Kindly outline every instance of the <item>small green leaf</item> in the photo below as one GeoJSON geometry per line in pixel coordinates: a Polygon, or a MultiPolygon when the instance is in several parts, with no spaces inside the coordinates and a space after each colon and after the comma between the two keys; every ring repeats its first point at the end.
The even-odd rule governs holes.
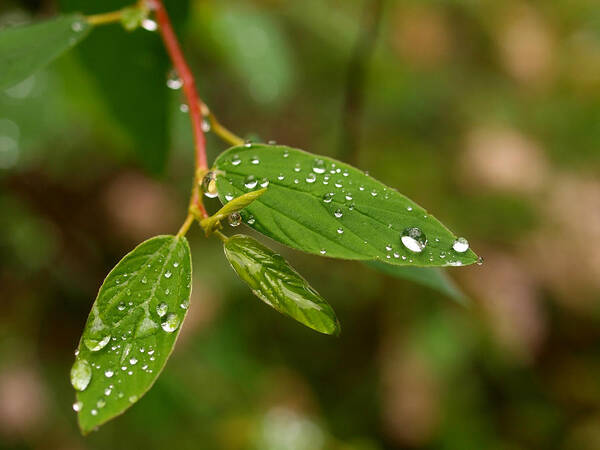
{"type": "Polygon", "coordinates": [[[76,13],[57,17],[47,21],[36,24],[6,28],[0,30],[0,89],[7,88],[23,80],[45,66],[64,52],[75,45],[88,34],[91,28],[84,18],[76,13]]]}
{"type": "Polygon", "coordinates": [[[249,286],[257,297],[278,311],[321,333],[338,335],[340,330],[339,323],[332,308],[280,255],[275,253],[251,237],[243,235],[234,235],[225,242],[224,246],[225,254],[232,267],[236,272],[249,286]]]}
{"type": "Polygon", "coordinates": [[[429,267],[467,265],[477,261],[477,255],[464,244],[456,245],[457,237],[429,213],[411,200],[359,170],[341,162],[283,146],[247,144],[231,148],[220,155],[215,162],[219,199],[224,203],[245,193],[268,185],[268,191],[242,211],[243,219],[258,231],[288,246],[311,253],[337,258],[360,260],[380,260],[391,264],[429,267]]]}
{"type": "Polygon", "coordinates": [[[189,245],[184,237],[158,236],[144,242],[124,257],[108,275],[101,287],[88,319],[78,347],[76,360],[71,371],[71,382],[77,391],[77,401],[73,407],[78,413],[79,426],[84,434],[125,411],[150,389],[163,368],[172,350],[188,308],[191,289],[191,262],[189,245]]]}
{"type": "Polygon", "coordinates": [[[401,279],[406,279],[430,288],[448,296],[459,303],[466,305],[470,301],[443,269],[433,267],[429,268],[409,266],[401,266],[393,265],[380,261],[370,261],[365,264],[380,272],[401,279]]]}

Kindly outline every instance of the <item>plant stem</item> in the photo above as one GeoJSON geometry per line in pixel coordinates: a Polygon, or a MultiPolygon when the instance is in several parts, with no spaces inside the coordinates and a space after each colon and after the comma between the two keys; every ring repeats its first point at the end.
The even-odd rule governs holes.
{"type": "Polygon", "coordinates": [[[180,46],[171,24],[169,17],[162,0],[154,0],[153,5],[156,15],[156,19],[159,25],[159,30],[168,53],[179,76],[183,82],[183,89],[188,103],[190,118],[193,130],[195,149],[195,174],[191,200],[190,204],[198,208],[198,209],[204,217],[208,217],[201,198],[198,187],[199,180],[196,174],[201,170],[205,170],[208,168],[206,155],[206,143],[202,127],[202,114],[194,77],[181,50],[180,46]]]}
{"type": "Polygon", "coordinates": [[[188,213],[188,215],[186,219],[180,228],[176,236],[179,237],[185,236],[187,232],[192,224],[195,218],[193,214],[192,213],[188,213]]]}
{"type": "Polygon", "coordinates": [[[89,24],[94,25],[99,25],[117,22],[121,20],[122,10],[119,10],[111,12],[86,16],[86,20],[89,24]]]}

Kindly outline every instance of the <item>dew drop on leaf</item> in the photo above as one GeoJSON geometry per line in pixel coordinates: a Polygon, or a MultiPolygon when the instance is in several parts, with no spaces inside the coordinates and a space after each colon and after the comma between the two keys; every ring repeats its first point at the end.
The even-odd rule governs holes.
{"type": "Polygon", "coordinates": [[[305,179],[307,183],[311,184],[315,182],[317,178],[315,174],[316,173],[309,173],[305,179]]]}
{"type": "Polygon", "coordinates": [[[232,157],[231,162],[231,163],[233,166],[237,166],[241,163],[241,159],[239,155],[237,154],[236,154],[232,157]]]}
{"type": "Polygon", "coordinates": [[[234,212],[228,216],[228,222],[230,226],[235,227],[239,226],[240,225],[242,220],[241,216],[239,212],[234,212]]]}
{"type": "Polygon", "coordinates": [[[161,317],[165,316],[168,310],[168,307],[167,303],[163,302],[156,306],[156,311],[159,317],[161,317]]]}
{"type": "Polygon", "coordinates": [[[216,179],[216,174],[211,171],[206,174],[203,178],[201,183],[201,187],[202,191],[206,197],[210,198],[214,198],[218,196],[217,186],[216,179]]]}
{"type": "Polygon", "coordinates": [[[408,249],[413,252],[418,253],[422,252],[425,247],[427,243],[427,239],[424,233],[420,229],[415,227],[405,229],[402,234],[401,241],[404,246],[408,249]]]}
{"type": "Polygon", "coordinates": [[[91,367],[87,361],[82,359],[77,359],[72,367],[70,375],[71,377],[71,382],[74,388],[79,391],[84,391],[88,386],[92,376],[92,371],[91,367]]]}
{"type": "Polygon", "coordinates": [[[257,186],[258,182],[254,176],[253,175],[249,175],[245,180],[244,185],[247,189],[253,189],[257,186]]]}
{"type": "Polygon", "coordinates": [[[323,195],[323,202],[326,203],[331,203],[332,200],[334,195],[333,193],[327,193],[323,195]]]}
{"type": "Polygon", "coordinates": [[[83,403],[79,401],[78,401],[74,403],[73,403],[72,407],[75,412],[79,412],[81,409],[83,405],[83,403]]]}
{"type": "Polygon", "coordinates": [[[268,178],[263,178],[260,183],[260,185],[263,189],[264,188],[268,187],[269,183],[269,182],[268,178]]]}
{"type": "Polygon", "coordinates": [[[454,251],[459,252],[457,253],[462,253],[466,252],[469,248],[469,244],[467,240],[463,237],[459,237],[459,238],[455,240],[452,247],[454,251]]]}
{"type": "Polygon", "coordinates": [[[180,318],[175,314],[168,314],[165,319],[162,323],[161,326],[163,330],[170,333],[171,332],[176,331],[179,326],[180,322],[180,318]]]}
{"type": "Polygon", "coordinates": [[[324,161],[320,159],[315,159],[314,163],[313,164],[313,171],[317,174],[323,174],[326,170],[326,166],[324,161]]]}
{"type": "Polygon", "coordinates": [[[168,279],[169,278],[173,275],[172,274],[170,271],[166,271],[168,272],[165,272],[164,277],[168,279]]]}
{"type": "Polygon", "coordinates": [[[342,210],[338,208],[334,213],[334,215],[336,218],[340,218],[344,215],[343,214],[342,210]]]}
{"type": "Polygon", "coordinates": [[[167,79],[167,87],[173,90],[177,90],[181,88],[183,85],[183,81],[175,69],[172,69],[169,73],[167,79]]]}
{"type": "Polygon", "coordinates": [[[111,338],[111,336],[109,335],[99,339],[86,338],[84,339],[84,343],[89,350],[93,352],[99,351],[107,345],[111,338]]]}
{"type": "Polygon", "coordinates": [[[114,372],[111,370],[106,370],[104,373],[105,377],[110,378],[114,375],[114,372]]]}
{"type": "Polygon", "coordinates": [[[258,156],[252,156],[250,162],[254,165],[258,165],[260,162],[260,160],[258,156]]]}

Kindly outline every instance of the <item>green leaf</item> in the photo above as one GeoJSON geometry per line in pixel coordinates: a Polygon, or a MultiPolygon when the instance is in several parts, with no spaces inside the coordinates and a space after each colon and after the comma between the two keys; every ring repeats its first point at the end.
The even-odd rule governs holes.
{"type": "Polygon", "coordinates": [[[421,267],[392,265],[381,261],[370,261],[365,264],[378,271],[396,278],[408,280],[430,288],[448,296],[459,303],[466,305],[470,301],[443,269],[434,267],[428,268],[421,267]]]}
{"type": "Polygon", "coordinates": [[[142,243],[124,257],[108,275],[101,287],[88,319],[78,347],[76,360],[71,371],[71,381],[77,391],[77,401],[73,408],[77,410],[80,428],[84,434],[125,411],[148,391],[162,370],[172,350],[188,308],[191,289],[191,261],[189,245],[184,237],[168,236],[157,236],[142,243]]]}
{"type": "Polygon", "coordinates": [[[72,14],[57,17],[47,21],[31,25],[12,27],[0,30],[0,89],[5,89],[21,81],[34,73],[75,45],[88,34],[91,28],[82,16],[77,14],[72,14]]]}
{"type": "MultiPolygon", "coordinates": [[[[169,93],[166,84],[168,74],[172,66],[166,53],[158,32],[152,33],[140,28],[132,32],[124,30],[120,23],[98,27],[91,36],[77,49],[76,53],[83,66],[88,72],[96,87],[98,101],[104,103],[118,125],[118,129],[127,139],[126,147],[149,172],[157,174],[163,172],[167,164],[169,145],[169,119],[168,115],[169,93]]],[[[100,13],[119,9],[136,2],[125,0],[59,0],[62,10],[100,13]]],[[[181,23],[188,5],[188,0],[182,0],[174,2],[165,2],[176,30],[181,23]]]]}
{"type": "Polygon", "coordinates": [[[244,235],[234,235],[227,240],[224,245],[225,254],[232,267],[236,272],[248,285],[256,296],[276,310],[321,333],[338,335],[340,330],[339,323],[332,308],[280,255],[275,253],[251,237],[244,235]]]}
{"type": "Polygon", "coordinates": [[[361,171],[341,162],[283,146],[247,144],[224,151],[215,162],[219,198],[223,203],[252,190],[267,186],[269,190],[242,211],[243,220],[256,230],[288,246],[311,253],[330,257],[358,260],[381,260],[391,264],[429,267],[473,264],[478,256],[470,249],[460,252],[453,249],[457,237],[429,213],[414,202],[361,171]]]}

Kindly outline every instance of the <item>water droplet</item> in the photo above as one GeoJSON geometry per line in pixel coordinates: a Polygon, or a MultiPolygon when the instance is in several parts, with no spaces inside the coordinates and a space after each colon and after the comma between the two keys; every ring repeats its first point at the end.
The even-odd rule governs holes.
{"type": "Polygon", "coordinates": [[[216,179],[216,173],[211,171],[206,174],[203,178],[201,184],[201,189],[205,196],[209,198],[214,198],[218,196],[217,186],[216,179]]]}
{"type": "Polygon", "coordinates": [[[165,319],[162,323],[161,326],[164,331],[168,332],[172,332],[176,330],[179,326],[180,322],[180,318],[177,315],[173,314],[168,314],[165,319]]]}
{"type": "Polygon", "coordinates": [[[258,156],[252,156],[250,160],[251,164],[256,165],[260,164],[260,160],[258,156]]]}
{"type": "Polygon", "coordinates": [[[284,180],[285,177],[284,176],[282,173],[280,173],[277,178],[280,181],[284,180]]]}
{"type": "Polygon", "coordinates": [[[114,372],[111,370],[106,370],[104,373],[105,377],[110,378],[114,375],[114,372]]]}
{"type": "Polygon", "coordinates": [[[459,238],[455,240],[452,246],[453,250],[459,253],[463,253],[465,252],[469,249],[469,245],[468,240],[462,237],[459,237],[459,238]]]}
{"type": "Polygon", "coordinates": [[[476,264],[480,266],[483,265],[484,261],[483,257],[479,256],[477,261],[476,264]]]}
{"type": "Polygon", "coordinates": [[[97,401],[97,404],[96,404],[99,409],[103,408],[106,404],[106,401],[102,398],[97,401]]]}
{"type": "Polygon", "coordinates": [[[151,19],[144,19],[141,24],[142,28],[143,28],[148,31],[152,32],[157,30],[158,26],[157,22],[151,19]]]}
{"type": "Polygon", "coordinates": [[[439,256],[441,259],[445,259],[447,255],[446,252],[442,251],[439,256]]]}
{"type": "Polygon", "coordinates": [[[137,364],[138,360],[136,359],[138,358],[132,357],[129,361],[131,365],[133,365],[137,364]]]}
{"type": "Polygon", "coordinates": [[[91,415],[96,416],[98,413],[99,412],[95,409],[93,409],[90,411],[91,415]]]}
{"type": "Polygon", "coordinates": [[[345,178],[346,177],[349,176],[349,172],[346,170],[344,170],[342,174],[345,178]]]}
{"type": "Polygon", "coordinates": [[[175,69],[172,69],[169,73],[167,79],[167,87],[173,90],[177,90],[181,88],[183,85],[183,81],[181,77],[180,77],[175,69]]]}
{"type": "Polygon", "coordinates": [[[364,191],[365,189],[365,187],[361,185],[360,187],[359,185],[359,189],[360,191],[364,191]]]}
{"type": "Polygon", "coordinates": [[[163,317],[167,313],[168,309],[168,305],[164,302],[163,302],[156,306],[156,311],[159,317],[163,317]]]}
{"type": "Polygon", "coordinates": [[[327,253],[326,249],[321,249],[320,252],[320,254],[325,255],[327,253]]]}
{"type": "Polygon", "coordinates": [[[164,273],[164,277],[168,279],[172,276],[172,273],[169,271],[168,271],[164,273]]]}
{"type": "Polygon", "coordinates": [[[257,186],[258,182],[254,176],[253,175],[249,175],[245,180],[244,185],[247,189],[253,189],[257,186]]]}
{"type": "Polygon", "coordinates": [[[180,112],[184,113],[188,113],[189,111],[189,106],[187,104],[183,103],[179,106],[179,108],[180,112]]]}
{"type": "Polygon", "coordinates": [[[79,20],[74,22],[71,25],[71,29],[75,32],[79,32],[83,30],[84,26],[84,24],[80,21],[79,20]]]}
{"type": "Polygon", "coordinates": [[[326,203],[331,203],[332,199],[333,199],[334,193],[332,193],[331,192],[323,195],[323,202],[326,203]]]}
{"type": "Polygon", "coordinates": [[[135,395],[133,395],[128,398],[128,399],[130,403],[133,403],[137,401],[138,399],[139,398],[135,395]]]}
{"type": "Polygon", "coordinates": [[[334,215],[336,218],[340,218],[344,215],[343,214],[342,210],[338,208],[334,213],[334,215]]]}
{"type": "Polygon", "coordinates": [[[238,212],[234,212],[228,216],[228,222],[230,226],[235,227],[239,226],[241,224],[242,218],[240,213],[238,212]]]}
{"type": "Polygon", "coordinates": [[[80,401],[76,401],[78,402],[73,403],[72,407],[75,412],[79,412],[82,408],[83,407],[83,403],[80,401]]]}
{"type": "Polygon", "coordinates": [[[351,193],[347,193],[345,196],[345,199],[348,201],[352,201],[353,199],[353,197],[351,193]]]}
{"type": "Polygon", "coordinates": [[[110,334],[100,339],[85,338],[84,343],[89,350],[93,352],[99,351],[107,345],[111,338],[110,334]]]}
{"type": "Polygon", "coordinates": [[[314,183],[316,181],[317,177],[318,176],[314,175],[316,174],[311,172],[311,173],[308,174],[306,178],[306,182],[310,184],[314,183]]]}
{"type": "Polygon", "coordinates": [[[107,387],[106,389],[105,387],[104,393],[106,396],[110,396],[112,392],[112,387],[107,387]]]}
{"type": "Polygon", "coordinates": [[[125,310],[126,306],[125,303],[121,302],[120,302],[117,307],[118,310],[121,311],[125,310]]]}
{"type": "Polygon", "coordinates": [[[263,189],[264,188],[268,187],[269,183],[269,182],[268,178],[263,178],[260,183],[260,185],[263,189]]]}
{"type": "Polygon", "coordinates": [[[250,141],[246,141],[244,145],[244,147],[249,148],[253,147],[252,146],[252,143],[250,141]]]}
{"type": "Polygon", "coordinates": [[[247,220],[247,224],[252,225],[255,223],[255,219],[254,216],[250,215],[247,220]]]}
{"type": "Polygon", "coordinates": [[[141,279],[141,283],[143,284],[147,284],[147,278],[145,276],[141,279]]]}
{"type": "Polygon", "coordinates": [[[405,229],[401,237],[401,241],[405,247],[413,252],[420,253],[425,247],[427,243],[427,239],[424,233],[420,229],[415,227],[405,229]]]}
{"type": "Polygon", "coordinates": [[[71,382],[74,388],[79,391],[84,391],[88,386],[92,376],[92,368],[86,360],[82,359],[77,359],[73,365],[70,374],[71,378],[71,382]]]}
{"type": "Polygon", "coordinates": [[[269,145],[275,145],[278,143],[274,140],[270,140],[266,143],[269,145]]]}
{"type": "Polygon", "coordinates": [[[283,153],[283,157],[285,158],[289,157],[289,151],[285,150],[283,153]]]}
{"type": "Polygon", "coordinates": [[[375,197],[379,194],[378,193],[374,188],[371,192],[371,196],[375,197]]]}
{"type": "Polygon", "coordinates": [[[388,251],[392,251],[393,247],[392,248],[392,244],[387,244],[385,248],[388,251]]]}
{"type": "Polygon", "coordinates": [[[225,200],[228,202],[232,200],[233,200],[234,196],[232,195],[234,194],[228,193],[226,194],[225,195],[225,200]]]}
{"type": "Polygon", "coordinates": [[[410,206],[408,206],[407,208],[407,212],[408,210],[409,212],[413,210],[414,209],[410,206]]]}
{"type": "Polygon", "coordinates": [[[315,159],[314,163],[313,164],[313,171],[317,174],[323,174],[326,170],[326,165],[324,161],[320,159],[315,159]]]}
{"type": "Polygon", "coordinates": [[[337,180],[334,185],[336,186],[334,187],[341,188],[343,185],[343,181],[341,180],[337,180]]]}
{"type": "Polygon", "coordinates": [[[299,184],[299,179],[295,178],[294,180],[294,184],[299,184]]]}
{"type": "Polygon", "coordinates": [[[295,171],[293,172],[300,172],[301,170],[301,165],[298,163],[296,163],[296,164],[293,170],[295,171]]]}
{"type": "Polygon", "coordinates": [[[240,164],[241,163],[241,159],[239,155],[237,154],[235,154],[231,159],[230,161],[233,166],[236,166],[240,164]]]}
{"type": "Polygon", "coordinates": [[[339,228],[336,230],[338,234],[343,234],[344,232],[345,231],[341,228],[339,228]]]}

